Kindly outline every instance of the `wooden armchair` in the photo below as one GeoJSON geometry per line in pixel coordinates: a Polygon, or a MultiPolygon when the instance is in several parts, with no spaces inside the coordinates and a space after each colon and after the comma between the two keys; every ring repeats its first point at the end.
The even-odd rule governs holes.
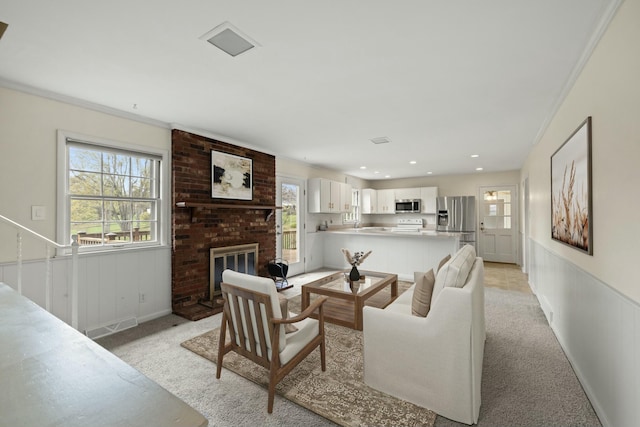
{"type": "Polygon", "coordinates": [[[287,319],[282,315],[276,287],[271,279],[239,273],[231,270],[224,270],[222,277],[221,289],[224,300],[223,317],[220,332],[216,377],[220,378],[223,358],[226,353],[233,351],[253,361],[269,370],[268,413],[272,413],[276,384],[319,345],[320,349],[322,371],[326,371],[324,322],[322,305],[327,297],[319,297],[305,310],[298,315],[287,319]],[[298,330],[285,335],[284,325],[294,323],[298,330]],[[308,317],[318,309],[318,320],[308,317]],[[231,341],[225,343],[227,327],[231,341]]]}

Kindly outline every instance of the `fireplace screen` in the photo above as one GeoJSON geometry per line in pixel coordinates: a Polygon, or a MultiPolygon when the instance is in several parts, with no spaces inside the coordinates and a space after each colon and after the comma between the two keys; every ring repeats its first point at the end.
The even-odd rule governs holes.
{"type": "Polygon", "coordinates": [[[248,244],[224,247],[210,249],[210,298],[212,299],[221,294],[220,284],[222,280],[222,274],[225,269],[231,269],[238,272],[255,275],[257,274],[258,262],[258,242],[252,244],[248,244]]]}

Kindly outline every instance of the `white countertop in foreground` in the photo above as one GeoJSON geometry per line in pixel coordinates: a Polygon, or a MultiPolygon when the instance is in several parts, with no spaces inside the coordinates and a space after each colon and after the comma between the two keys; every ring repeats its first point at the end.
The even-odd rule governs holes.
{"type": "Polygon", "coordinates": [[[102,347],[15,291],[7,285],[0,283],[0,382],[4,386],[0,397],[0,426],[63,426],[67,427],[110,426],[146,427],[155,426],[188,427],[203,427],[208,425],[207,419],[183,401],[102,347]]]}

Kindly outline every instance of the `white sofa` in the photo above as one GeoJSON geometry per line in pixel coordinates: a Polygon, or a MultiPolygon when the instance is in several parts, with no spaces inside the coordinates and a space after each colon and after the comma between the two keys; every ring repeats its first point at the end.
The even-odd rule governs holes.
{"type": "Polygon", "coordinates": [[[415,284],[384,309],[365,306],[363,313],[364,353],[364,380],[367,385],[388,394],[429,409],[444,417],[468,424],[477,424],[481,399],[481,381],[485,338],[484,287],[484,271],[482,258],[476,256],[473,246],[465,246],[453,255],[450,260],[438,270],[433,291],[430,310],[425,318],[412,315],[412,301],[415,284]]]}

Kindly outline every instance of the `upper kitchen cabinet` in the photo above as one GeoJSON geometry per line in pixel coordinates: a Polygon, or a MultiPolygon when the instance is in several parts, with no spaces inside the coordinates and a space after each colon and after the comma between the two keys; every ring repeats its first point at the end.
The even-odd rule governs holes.
{"type": "Polygon", "coordinates": [[[341,208],[341,212],[351,212],[353,198],[352,189],[351,185],[345,183],[341,183],[337,182],[340,188],[341,193],[340,204],[341,208]]]}
{"type": "Polygon", "coordinates": [[[394,190],[395,199],[400,200],[413,200],[421,198],[421,188],[398,188],[394,190]]]}
{"type": "Polygon", "coordinates": [[[421,187],[420,190],[420,196],[422,208],[421,209],[421,213],[428,214],[436,214],[436,199],[438,195],[438,187],[421,187]]]}
{"type": "Polygon", "coordinates": [[[362,189],[362,201],[361,214],[373,214],[377,213],[377,191],[374,189],[362,189]]]}
{"type": "Polygon", "coordinates": [[[396,198],[394,189],[385,189],[383,190],[377,190],[377,214],[395,214],[395,200],[396,198]]]}
{"type": "Polygon", "coordinates": [[[351,211],[351,185],[321,178],[313,178],[308,180],[308,209],[309,213],[339,213],[351,211]]]}

